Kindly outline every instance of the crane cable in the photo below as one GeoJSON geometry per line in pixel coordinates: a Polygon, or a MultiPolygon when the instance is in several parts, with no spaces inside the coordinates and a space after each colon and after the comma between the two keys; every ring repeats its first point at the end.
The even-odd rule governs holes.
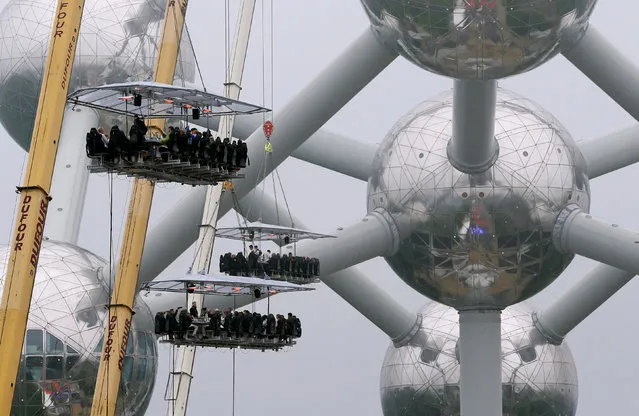
{"type": "MultiPolygon", "coordinates": [[[[269,116],[272,118],[274,102],[274,0],[263,0],[261,5],[262,31],[262,103],[263,107],[270,108],[272,111],[263,113],[263,124],[267,122],[269,116]],[[266,1],[269,1],[269,13],[267,14],[266,1]]],[[[261,187],[259,190],[260,195],[252,201],[247,210],[245,218],[249,216],[253,210],[254,205],[258,205],[257,220],[262,222],[262,208],[264,204],[268,164],[270,157],[270,152],[265,149],[265,154],[258,170],[258,176],[255,183],[261,187]]],[[[272,175],[277,225],[282,225],[280,217],[277,187],[279,184],[280,191],[285,203],[290,223],[293,229],[295,225],[285,193],[278,169],[273,169],[272,175]],[[277,178],[277,184],[274,179],[277,178]]],[[[270,143],[268,137],[266,142],[270,143]]]]}
{"type": "MultiPolygon", "coordinates": [[[[291,213],[289,205],[287,200],[286,195],[283,191],[282,196],[284,200],[285,205],[289,218],[291,222],[291,227],[295,229],[295,223],[291,213]]],[[[280,188],[284,189],[279,173],[277,170],[274,172],[278,180],[280,188]]],[[[278,218],[279,216],[279,210],[278,212],[278,218]]]]}
{"type": "MultiPolygon", "coordinates": [[[[224,42],[225,64],[225,83],[229,83],[230,73],[230,54],[229,50],[230,32],[230,0],[225,0],[224,5],[224,42]]],[[[203,249],[205,239],[198,239],[195,249],[195,253],[189,267],[189,271],[192,272],[197,258],[203,249]]],[[[194,49],[193,43],[191,42],[193,52],[198,72],[205,92],[206,90],[200,69],[194,49]]],[[[212,263],[213,251],[213,247],[211,247],[211,251],[208,254],[210,260],[207,268],[209,272],[212,263]]],[[[203,224],[211,224],[214,219],[210,217],[204,218],[203,224]]],[[[211,232],[215,233],[215,230],[208,226],[204,234],[212,233],[211,232]]],[[[186,32],[189,39],[191,39],[188,31],[188,27],[185,26],[186,32]]],[[[195,270],[196,273],[202,272],[202,270],[195,270]]],[[[208,116],[207,118],[207,130],[208,126],[208,116]]],[[[219,129],[218,131],[218,137],[220,134],[219,129]]],[[[210,215],[216,215],[214,212],[210,215]]],[[[225,186],[221,184],[217,186],[225,186]]]]}
{"type": "MultiPolygon", "coordinates": [[[[204,92],[207,92],[207,90],[200,67],[196,52],[195,51],[195,47],[192,41],[192,40],[188,26],[185,21],[184,27],[188,40],[191,46],[191,50],[193,54],[194,60],[200,81],[204,92]]],[[[182,77],[183,79],[184,77],[184,73],[182,77]]],[[[208,123],[208,117],[207,119],[207,125],[208,123]]]]}
{"type": "MultiPolygon", "coordinates": [[[[230,82],[230,55],[229,51],[230,33],[230,0],[225,0],[225,8],[224,12],[225,20],[224,24],[225,28],[225,86],[230,82]]],[[[235,416],[236,388],[236,349],[233,349],[232,372],[232,416],[235,416]]],[[[236,298],[233,296],[233,309],[235,312],[236,306],[236,298]]],[[[237,200],[232,187],[231,186],[232,195],[235,203],[237,200]]],[[[218,137],[220,133],[218,128],[218,137]]]]}
{"type": "MultiPolygon", "coordinates": [[[[236,390],[236,348],[233,348],[232,357],[232,416],[235,416],[236,390]]],[[[236,298],[237,297],[233,296],[233,310],[236,311],[236,298]]]]}

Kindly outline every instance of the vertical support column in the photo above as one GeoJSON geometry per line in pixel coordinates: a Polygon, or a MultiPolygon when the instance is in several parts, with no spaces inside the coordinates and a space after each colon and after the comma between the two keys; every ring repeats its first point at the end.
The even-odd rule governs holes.
{"type": "MultiPolygon", "coordinates": [[[[90,416],[115,416],[122,370],[122,363],[127,345],[140,266],[146,237],[154,190],[154,183],[145,179],[136,179],[133,185],[115,283],[115,287],[109,307],[109,315],[90,416]]],[[[154,81],[167,84],[173,83],[181,38],[184,26],[188,0],[172,0],[167,2],[163,29],[154,72],[154,81]]],[[[163,131],[165,120],[153,119],[148,130],[163,131]]]]}
{"type": "MultiPolygon", "coordinates": [[[[252,25],[256,4],[256,0],[243,0],[240,9],[232,56],[232,60],[230,64],[229,78],[225,83],[225,97],[238,100],[241,90],[241,86],[252,25]]],[[[223,117],[220,122],[219,133],[223,137],[232,138],[235,116],[231,115],[223,117]]]]}
{"type": "Polygon", "coordinates": [[[76,244],[78,237],[87,190],[89,177],[84,139],[90,128],[97,127],[99,120],[97,112],[92,109],[78,106],[74,107],[68,106],[65,110],[57,156],[55,165],[51,193],[56,197],[49,203],[49,213],[44,234],[48,238],[53,240],[76,244]]]}
{"type": "MultiPolygon", "coordinates": [[[[229,77],[225,83],[225,96],[235,100],[239,98],[254,13],[256,5],[256,0],[242,0],[240,9],[230,67],[229,77]]],[[[219,212],[220,201],[225,184],[207,187],[206,197],[202,223],[197,244],[195,261],[193,267],[195,273],[205,273],[209,272],[219,212]]],[[[178,379],[174,386],[175,405],[172,410],[174,416],[185,416],[189,398],[196,348],[190,347],[178,347],[177,374],[173,375],[178,379]]],[[[218,135],[225,137],[232,137],[235,115],[222,116],[218,135]]],[[[196,301],[198,308],[202,307],[203,295],[189,295],[189,302],[196,301]]]]}
{"type": "MultiPolygon", "coordinates": [[[[191,384],[193,377],[193,371],[196,352],[196,347],[192,346],[180,346],[177,350],[177,358],[175,364],[175,368],[173,376],[173,391],[174,405],[168,407],[167,416],[186,415],[191,384]]],[[[190,294],[187,298],[187,309],[195,301],[201,315],[204,298],[203,294],[190,294]]]]}
{"type": "Polygon", "coordinates": [[[460,384],[461,402],[461,416],[502,416],[502,385],[501,374],[502,370],[501,353],[501,310],[470,310],[459,312],[460,328],[459,348],[460,354],[460,366],[461,380],[460,384]]]}
{"type": "Polygon", "coordinates": [[[493,80],[481,81],[455,80],[454,85],[453,108],[453,133],[448,145],[448,157],[452,165],[461,172],[468,173],[482,173],[491,167],[497,159],[499,152],[498,144],[494,136],[495,113],[496,109],[497,82],[493,80]]]}
{"type": "MultiPolygon", "coordinates": [[[[211,265],[211,258],[214,245],[216,228],[219,212],[219,207],[223,189],[223,185],[208,186],[202,222],[199,233],[192,273],[208,273],[211,265]]],[[[173,388],[174,406],[170,407],[168,416],[182,416],[186,415],[191,384],[193,377],[193,370],[196,353],[196,348],[192,346],[178,346],[177,351],[177,357],[173,379],[173,388]]],[[[189,294],[187,308],[195,301],[201,314],[204,298],[202,294],[189,294]]]]}

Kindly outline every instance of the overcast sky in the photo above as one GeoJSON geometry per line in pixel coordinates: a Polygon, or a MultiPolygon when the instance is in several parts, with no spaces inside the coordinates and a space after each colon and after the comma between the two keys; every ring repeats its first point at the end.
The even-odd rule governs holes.
{"type": "MultiPolygon", "coordinates": [[[[330,290],[320,286],[316,292],[275,296],[271,304],[272,311],[293,312],[303,320],[304,336],[296,347],[281,353],[238,352],[236,415],[275,414],[280,416],[381,415],[379,392],[379,372],[389,339],[330,290]]],[[[635,312],[639,286],[634,280],[567,337],[576,361],[579,375],[579,416],[599,416],[603,414],[639,414],[637,341],[635,312]]],[[[292,0],[277,0],[275,15],[274,106],[276,112],[367,27],[368,21],[357,0],[320,2],[292,0]]],[[[536,101],[555,115],[578,140],[588,140],[635,123],[627,114],[561,56],[533,71],[504,81],[501,85],[536,101]]],[[[451,80],[425,72],[399,58],[327,124],[326,128],[372,144],[379,143],[396,120],[417,103],[452,87],[451,80]]],[[[292,159],[280,168],[288,201],[295,214],[316,231],[326,231],[352,223],[366,214],[366,184],[292,159]]],[[[206,85],[212,91],[220,91],[223,78],[223,0],[190,3],[187,19],[206,85]]],[[[192,415],[207,414],[231,415],[232,356],[228,351],[199,351],[188,413],[192,415]]],[[[639,230],[636,184],[639,169],[637,165],[592,181],[592,213],[639,230]]],[[[636,14],[625,12],[637,6],[630,0],[601,1],[594,12],[593,24],[636,62],[639,58],[635,34],[636,14]]],[[[103,256],[108,256],[107,181],[92,178],[79,244],[103,256]]],[[[15,203],[14,190],[20,179],[25,153],[2,131],[5,144],[0,156],[0,234],[9,238],[15,203]]],[[[359,269],[388,288],[395,298],[414,311],[428,301],[400,281],[381,258],[360,265],[359,269]]],[[[259,10],[242,95],[243,100],[261,103],[262,77],[259,10]]],[[[531,301],[540,307],[574,285],[594,264],[579,257],[556,282],[531,301]]],[[[161,415],[167,406],[162,399],[169,371],[167,350],[162,347],[154,397],[147,414],[161,415]]],[[[178,186],[164,185],[156,192],[152,223],[186,190],[178,186]]],[[[129,180],[119,180],[116,191],[116,241],[120,240],[120,225],[124,217],[129,180]]],[[[191,250],[172,265],[170,271],[182,273],[192,261],[191,250]]],[[[215,254],[234,246],[220,241],[215,254]]],[[[233,213],[222,221],[229,226],[236,222],[233,213]]],[[[265,312],[265,304],[258,303],[255,310],[265,312]]]]}

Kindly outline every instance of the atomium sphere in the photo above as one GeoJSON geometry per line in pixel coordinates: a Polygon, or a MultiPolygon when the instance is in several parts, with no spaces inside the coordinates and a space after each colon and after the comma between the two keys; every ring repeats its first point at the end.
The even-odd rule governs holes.
{"type": "MultiPolygon", "coordinates": [[[[83,87],[130,81],[142,81],[152,78],[155,58],[161,37],[166,0],[86,0],[69,92],[83,87]]],[[[58,3],[47,0],[11,0],[0,14],[0,122],[11,136],[23,149],[28,150],[33,128],[54,14],[58,3]]],[[[180,58],[176,68],[176,84],[184,81],[193,82],[195,73],[194,57],[191,42],[185,33],[180,46],[180,58]]],[[[102,113],[101,123],[106,126],[113,124],[113,119],[102,113]]]]}
{"type": "Polygon", "coordinates": [[[545,62],[558,53],[560,44],[573,45],[585,31],[596,0],[361,0],[371,22],[374,32],[382,43],[401,54],[411,62],[424,69],[443,75],[460,79],[496,79],[525,72],[545,62]]]}
{"type": "MultiPolygon", "coordinates": [[[[12,416],[59,415],[71,415],[90,414],[105,329],[104,325],[107,314],[105,306],[109,301],[108,267],[103,259],[73,245],[44,240],[37,271],[20,368],[13,401],[12,416]]],[[[123,369],[123,373],[116,413],[124,416],[144,415],[150,401],[157,371],[157,347],[154,334],[153,318],[146,304],[138,296],[134,306],[136,313],[133,318],[123,369]]],[[[0,249],[0,293],[3,287],[6,268],[10,253],[6,246],[0,249]]]]}
{"type": "Polygon", "coordinates": [[[497,99],[495,133],[499,146],[499,157],[491,169],[482,174],[464,174],[454,168],[447,158],[447,145],[452,133],[452,94],[448,92],[419,105],[397,123],[386,136],[377,152],[368,186],[368,211],[383,208],[394,216],[409,217],[412,234],[402,242],[400,251],[386,259],[398,276],[419,292],[432,299],[459,309],[473,307],[505,307],[528,298],[547,286],[565,269],[574,256],[562,253],[552,243],[552,231],[558,213],[569,203],[578,204],[586,213],[590,208],[589,186],[584,160],[572,138],[555,118],[530,101],[500,88],[497,99]]]}
{"type": "MultiPolygon", "coordinates": [[[[421,311],[423,320],[419,337],[424,345],[411,345],[399,348],[390,345],[385,356],[381,374],[380,390],[384,416],[460,416],[460,369],[456,346],[459,336],[459,316],[455,309],[433,302],[421,311]]],[[[503,415],[508,416],[574,416],[577,408],[578,390],[577,372],[571,352],[565,342],[559,346],[545,344],[533,346],[529,335],[534,329],[530,308],[520,303],[503,310],[501,327],[502,339],[502,371],[503,415]]]]}

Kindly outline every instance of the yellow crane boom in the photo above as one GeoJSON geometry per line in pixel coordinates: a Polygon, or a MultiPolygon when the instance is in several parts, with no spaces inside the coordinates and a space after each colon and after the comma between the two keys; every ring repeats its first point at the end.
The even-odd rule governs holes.
{"type": "MultiPolygon", "coordinates": [[[[109,312],[91,412],[91,416],[115,416],[117,398],[122,371],[122,367],[131,325],[133,306],[139,271],[147,230],[154,190],[154,183],[144,179],[136,179],[134,182],[116,276],[114,289],[109,307],[109,312]]],[[[173,82],[188,0],[169,0],[167,4],[161,42],[157,56],[154,74],[154,81],[171,85],[173,82]]],[[[153,120],[149,130],[164,130],[164,120],[153,120]]]]}
{"type": "Polygon", "coordinates": [[[21,355],[47,211],[50,190],[68,91],[85,0],[59,0],[54,18],[49,48],[31,142],[27,167],[23,186],[18,188],[20,197],[17,217],[0,309],[0,356],[2,360],[0,367],[0,416],[9,416],[21,355]]]}

